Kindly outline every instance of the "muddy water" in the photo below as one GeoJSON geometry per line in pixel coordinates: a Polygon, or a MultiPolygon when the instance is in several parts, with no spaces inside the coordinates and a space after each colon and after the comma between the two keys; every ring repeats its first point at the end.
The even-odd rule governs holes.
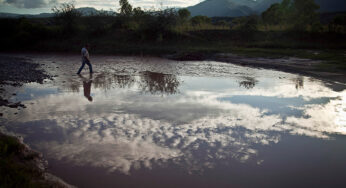
{"type": "Polygon", "coordinates": [[[71,184],[81,187],[315,187],[345,187],[346,167],[346,89],[333,90],[331,86],[321,81],[307,77],[275,71],[249,68],[216,62],[176,62],[157,58],[129,57],[93,57],[93,64],[96,71],[91,77],[86,68],[81,76],[74,75],[80,65],[78,56],[48,55],[43,56],[31,55],[28,57],[39,63],[52,75],[56,75],[55,79],[44,84],[27,84],[15,91],[17,95],[12,97],[12,101],[21,101],[28,107],[21,110],[2,108],[3,114],[0,121],[4,130],[22,135],[25,141],[33,148],[42,152],[49,162],[49,171],[71,184]]]}

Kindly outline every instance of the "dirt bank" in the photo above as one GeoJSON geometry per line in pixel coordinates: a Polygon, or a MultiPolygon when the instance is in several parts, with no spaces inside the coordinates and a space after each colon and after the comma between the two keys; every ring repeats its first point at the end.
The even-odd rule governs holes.
{"type": "MultiPolygon", "coordinates": [[[[47,161],[43,159],[42,154],[32,150],[31,148],[23,143],[22,139],[12,136],[6,135],[0,132],[0,187],[56,187],[58,188],[73,187],[52,174],[46,172],[47,161]]],[[[1,65],[0,74],[0,106],[5,106],[11,108],[27,108],[20,102],[11,102],[4,96],[10,96],[3,87],[9,85],[9,86],[18,87],[25,83],[35,82],[42,83],[46,79],[51,79],[52,77],[46,74],[44,70],[41,69],[39,64],[32,63],[30,59],[12,57],[4,56],[0,56],[0,67],[1,65]]],[[[3,115],[1,112],[0,117],[3,115]]]]}
{"type": "Polygon", "coordinates": [[[334,72],[326,71],[319,67],[322,63],[321,61],[315,60],[296,58],[292,57],[276,59],[277,58],[256,58],[242,57],[237,55],[229,54],[216,54],[212,56],[211,55],[210,59],[217,61],[233,63],[234,64],[259,68],[265,68],[278,70],[292,73],[296,73],[327,80],[336,81],[342,83],[346,83],[346,71],[341,71],[341,70],[334,72]]]}
{"type": "Polygon", "coordinates": [[[19,102],[13,103],[9,102],[8,100],[4,98],[6,90],[1,87],[8,85],[16,87],[20,86],[24,83],[28,83],[32,82],[43,83],[43,79],[51,79],[52,77],[48,75],[41,69],[39,64],[33,63],[30,59],[13,57],[5,56],[0,56],[0,68],[1,66],[0,73],[0,106],[6,106],[12,108],[18,108],[20,107],[25,108],[25,106],[19,102]]]}
{"type": "Polygon", "coordinates": [[[190,53],[185,54],[178,54],[166,56],[167,58],[180,61],[197,61],[206,60],[224,62],[245,66],[257,68],[275,69],[276,70],[292,73],[295,73],[320,79],[330,81],[334,81],[346,84],[346,70],[335,70],[337,71],[324,70],[321,66],[323,65],[322,61],[316,60],[305,59],[292,57],[280,58],[270,58],[252,57],[248,57],[227,53],[212,54],[190,53]]]}
{"type": "Polygon", "coordinates": [[[43,159],[42,154],[32,150],[29,146],[25,145],[20,138],[15,137],[6,135],[0,132],[0,187],[47,187],[66,188],[73,187],[63,181],[59,178],[51,174],[46,172],[47,161],[43,159]]]}

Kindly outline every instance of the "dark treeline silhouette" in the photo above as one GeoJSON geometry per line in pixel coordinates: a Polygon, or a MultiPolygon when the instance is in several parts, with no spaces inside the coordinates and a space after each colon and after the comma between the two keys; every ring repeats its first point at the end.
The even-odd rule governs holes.
{"type": "MultiPolygon", "coordinates": [[[[145,94],[148,93],[158,95],[170,95],[177,94],[179,91],[180,82],[176,75],[145,71],[137,76],[133,75],[122,75],[107,73],[103,73],[95,75],[92,81],[93,88],[97,88],[102,89],[106,91],[115,88],[121,88],[123,89],[135,87],[139,89],[141,93],[145,94]]],[[[85,92],[85,84],[88,83],[91,85],[91,78],[87,79],[81,76],[82,80],[71,80],[66,84],[59,86],[69,91],[76,92],[80,92],[80,88],[82,84],[85,92]]],[[[87,89],[90,90],[90,88],[87,89]]]]}
{"type": "Polygon", "coordinates": [[[253,89],[256,85],[258,82],[259,81],[254,78],[250,77],[244,77],[244,80],[240,81],[239,83],[239,87],[243,87],[247,89],[253,89]]]}
{"type": "Polygon", "coordinates": [[[319,8],[313,0],[285,0],[281,3],[274,4],[259,16],[255,15],[236,18],[211,18],[204,16],[191,17],[189,10],[183,9],[143,10],[139,7],[134,7],[126,0],[119,0],[120,6],[119,13],[114,13],[107,11],[101,11],[84,17],[71,3],[65,3],[52,9],[55,15],[53,18],[34,18],[0,19],[1,28],[0,32],[1,50],[57,51],[65,51],[76,52],[85,41],[91,43],[93,53],[148,54],[156,54],[171,53],[183,51],[225,51],[235,47],[282,48],[316,48],[323,49],[327,48],[342,49],[346,48],[346,14],[340,14],[326,23],[320,23],[319,8]]]}
{"type": "Polygon", "coordinates": [[[180,84],[180,82],[175,75],[151,72],[147,71],[148,72],[143,72],[141,76],[141,80],[139,83],[140,88],[141,88],[144,93],[159,94],[175,94],[178,92],[178,88],[180,84]]]}

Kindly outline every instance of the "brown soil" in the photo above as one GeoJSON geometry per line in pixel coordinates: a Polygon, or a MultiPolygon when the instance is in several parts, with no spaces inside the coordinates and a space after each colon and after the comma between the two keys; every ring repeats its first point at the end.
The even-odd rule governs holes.
{"type": "Polygon", "coordinates": [[[206,60],[224,62],[250,67],[259,68],[273,69],[286,72],[300,74],[313,77],[324,80],[331,81],[335,81],[344,84],[346,83],[346,71],[334,72],[330,72],[322,70],[317,68],[322,62],[320,61],[307,59],[295,58],[291,57],[287,58],[258,58],[246,57],[233,54],[207,54],[193,53],[191,54],[179,54],[175,55],[167,56],[167,58],[176,60],[181,61],[195,61],[206,60]]]}
{"type": "MultiPolygon", "coordinates": [[[[32,63],[30,59],[21,58],[4,56],[0,56],[0,86],[7,85],[15,86],[20,86],[24,83],[35,82],[39,83],[43,83],[43,79],[51,79],[51,76],[47,75],[43,70],[39,69],[40,65],[35,63],[32,63]]],[[[10,103],[8,100],[4,99],[0,95],[0,106],[6,106],[12,108],[18,108],[20,107],[25,108],[25,106],[19,102],[14,103],[10,103]]],[[[0,88],[0,93],[6,92],[4,89],[0,88]]]]}
{"type": "Polygon", "coordinates": [[[51,78],[50,76],[44,73],[44,71],[39,69],[40,64],[32,63],[30,59],[21,58],[4,56],[0,56],[0,67],[1,65],[0,74],[0,83],[1,85],[5,84],[6,85],[19,86],[25,83],[33,82],[42,83],[44,79],[51,78]]]}

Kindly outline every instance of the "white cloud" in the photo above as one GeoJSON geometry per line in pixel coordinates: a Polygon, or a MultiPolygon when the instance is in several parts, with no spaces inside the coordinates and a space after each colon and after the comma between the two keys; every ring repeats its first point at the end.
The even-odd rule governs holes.
{"type": "MultiPolygon", "coordinates": [[[[125,174],[129,174],[131,169],[137,169],[142,167],[151,168],[153,163],[163,163],[171,161],[177,164],[187,164],[186,168],[194,171],[212,167],[218,162],[227,162],[229,158],[236,159],[242,162],[253,161],[257,164],[261,164],[264,160],[257,158],[259,152],[253,145],[265,145],[279,143],[281,134],[302,135],[324,139],[329,139],[332,134],[346,135],[346,92],[336,92],[324,86],[321,82],[304,78],[304,89],[296,89],[295,75],[265,70],[259,70],[212,62],[190,62],[178,63],[170,62],[163,65],[162,59],[144,59],[116,57],[93,57],[96,69],[100,71],[109,70],[117,73],[127,71],[135,74],[135,83],[129,88],[112,88],[117,85],[115,80],[99,83],[99,88],[92,88],[94,100],[92,104],[84,98],[79,78],[69,76],[79,67],[78,57],[64,57],[60,62],[59,58],[53,57],[60,68],[59,72],[64,72],[67,76],[62,75],[55,81],[70,80],[70,84],[75,84],[80,93],[74,93],[66,91],[66,86],[60,88],[65,92],[43,96],[26,103],[34,103],[16,116],[9,113],[4,112],[4,116],[17,124],[26,126],[26,136],[35,133],[35,145],[43,151],[50,157],[80,165],[89,165],[106,168],[111,171],[119,171],[125,174]],[[183,77],[179,94],[171,96],[147,95],[140,92],[139,84],[141,77],[137,73],[141,70],[160,72],[168,71],[180,75],[191,75],[187,77],[183,77]],[[288,114],[286,118],[277,113],[268,113],[270,107],[260,108],[244,102],[238,104],[219,99],[238,95],[249,96],[257,96],[287,100],[300,98],[303,102],[298,105],[294,103],[279,103],[283,106],[288,105],[292,108],[303,111],[303,116],[293,116],[288,114]],[[249,90],[239,87],[237,80],[241,80],[245,76],[252,76],[258,78],[258,85],[249,90]],[[234,76],[230,79],[212,77],[216,75],[234,76]],[[195,151],[203,150],[203,157],[197,157],[195,151]],[[53,136],[46,139],[40,139],[39,134],[53,136]],[[207,79],[191,76],[199,74],[206,75],[207,79]],[[27,122],[44,127],[27,126],[27,122]],[[321,102],[324,97],[329,99],[321,102]],[[58,136],[56,140],[53,135],[58,136]]],[[[50,58],[41,57],[34,60],[40,63],[51,62],[50,58]]],[[[115,74],[105,74],[106,79],[115,74]]],[[[53,69],[51,73],[54,75],[57,70],[53,69]]]]}
{"type": "MultiPolygon", "coordinates": [[[[23,14],[25,13],[34,14],[45,12],[51,12],[51,8],[58,5],[61,3],[71,2],[71,0],[0,0],[0,10],[4,12],[20,13],[23,14]]],[[[194,5],[200,2],[200,0],[194,0],[188,1],[180,0],[170,1],[148,0],[143,1],[139,0],[128,0],[134,7],[140,7],[147,10],[152,9],[179,7],[185,7],[194,5]]],[[[117,0],[105,0],[101,1],[97,0],[74,0],[75,5],[77,8],[84,7],[93,7],[97,9],[112,10],[117,11],[119,8],[119,4],[117,0]]]]}
{"type": "MultiPolygon", "coordinates": [[[[166,0],[168,1],[162,0],[129,0],[129,3],[134,7],[141,7],[145,9],[156,8],[164,7],[162,8],[171,7],[185,7],[189,6],[194,5],[200,2],[200,0],[192,0],[188,1],[182,0],[176,0],[172,1],[166,0]]],[[[101,1],[95,0],[75,0],[76,7],[93,7],[101,9],[117,9],[119,8],[119,4],[117,0],[105,0],[101,1]]],[[[70,2],[67,0],[59,0],[59,2],[70,2]]]]}
{"type": "MultiPolygon", "coordinates": [[[[164,163],[169,160],[179,164],[188,164],[187,169],[202,171],[206,168],[211,168],[222,159],[232,158],[244,162],[252,160],[260,164],[262,160],[256,158],[258,151],[252,146],[256,144],[266,145],[280,142],[280,133],[285,132],[295,135],[303,135],[320,138],[329,138],[329,134],[346,134],[343,129],[345,120],[343,115],[345,106],[345,98],[336,98],[324,105],[304,105],[304,113],[309,118],[299,117],[289,117],[285,122],[280,115],[266,115],[266,111],[243,104],[236,104],[217,100],[222,94],[215,92],[196,92],[188,91],[172,98],[153,96],[142,96],[135,91],[127,92],[117,89],[108,90],[106,95],[102,89],[92,89],[95,96],[95,103],[90,103],[79,94],[75,93],[54,94],[39,99],[18,117],[17,122],[35,122],[39,124],[47,120],[54,122],[45,127],[44,131],[53,132],[63,138],[63,142],[44,140],[35,144],[37,148],[46,153],[49,157],[79,165],[89,165],[106,168],[111,171],[119,171],[128,175],[132,169],[145,168],[151,168],[153,163],[164,163]],[[195,157],[194,151],[200,150],[202,144],[208,144],[208,149],[204,150],[206,158],[195,157]],[[160,111],[163,115],[157,115],[160,111]]],[[[273,93],[261,92],[261,88],[257,89],[260,94],[271,96],[275,93],[284,97],[293,97],[293,93],[286,87],[274,87],[273,93]],[[282,95],[286,92],[287,96],[282,95]]],[[[324,91],[317,87],[321,95],[299,92],[298,95],[320,98],[325,95],[333,95],[333,91],[324,91]]],[[[237,91],[228,90],[227,95],[237,94],[237,91]]]]}
{"type": "Polygon", "coordinates": [[[51,6],[59,2],[56,0],[2,0],[0,3],[12,5],[19,8],[28,8],[30,9],[35,8],[39,8],[51,6]]]}

